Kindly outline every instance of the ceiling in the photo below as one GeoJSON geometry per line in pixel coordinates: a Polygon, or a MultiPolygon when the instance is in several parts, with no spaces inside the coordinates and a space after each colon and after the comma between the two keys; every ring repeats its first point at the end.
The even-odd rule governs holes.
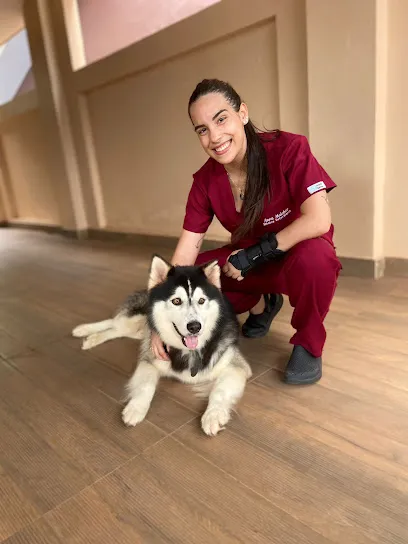
{"type": "Polygon", "coordinates": [[[0,0],[0,45],[7,41],[24,27],[23,8],[23,0],[0,0]]]}

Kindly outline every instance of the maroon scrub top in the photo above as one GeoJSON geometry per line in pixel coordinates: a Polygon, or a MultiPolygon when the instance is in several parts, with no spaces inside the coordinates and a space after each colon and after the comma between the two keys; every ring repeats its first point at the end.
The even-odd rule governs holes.
{"type": "MultiPolygon", "coordinates": [[[[337,186],[313,156],[306,136],[280,131],[276,133],[260,133],[259,135],[266,150],[270,179],[271,199],[266,194],[262,214],[253,230],[236,245],[241,248],[254,244],[268,231],[276,233],[285,228],[301,215],[300,208],[303,202],[312,195],[323,190],[328,192],[337,186]]],[[[229,180],[224,166],[210,157],[205,164],[193,175],[193,181],[187,201],[183,228],[194,233],[205,233],[215,216],[227,231],[233,233],[243,221],[243,211],[237,212],[229,180]]],[[[334,229],[332,224],[329,231],[321,237],[333,245],[334,229]]]]}

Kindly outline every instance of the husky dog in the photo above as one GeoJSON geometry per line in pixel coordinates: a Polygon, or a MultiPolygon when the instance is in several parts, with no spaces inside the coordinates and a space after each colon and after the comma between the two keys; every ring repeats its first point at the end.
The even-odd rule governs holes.
{"type": "Polygon", "coordinates": [[[182,382],[196,386],[208,399],[208,405],[201,419],[202,430],[208,435],[214,436],[226,425],[230,418],[232,408],[242,396],[247,381],[252,375],[251,369],[238,347],[239,323],[233,310],[221,292],[220,268],[216,260],[201,266],[173,266],[156,254],[151,261],[147,290],[137,292],[130,296],[111,319],[78,326],[73,331],[73,336],[86,337],[81,348],[89,349],[111,339],[126,337],[142,340],[139,363],[127,386],[127,404],[121,414],[125,425],[133,426],[144,420],[154,395],[160,377],[176,378],[182,382]],[[170,362],[155,358],[150,345],[152,331],[157,332],[166,347],[170,362]]]}

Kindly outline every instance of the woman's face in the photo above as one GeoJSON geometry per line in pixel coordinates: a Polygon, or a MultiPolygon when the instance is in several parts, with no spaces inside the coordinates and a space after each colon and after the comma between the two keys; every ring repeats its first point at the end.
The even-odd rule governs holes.
{"type": "Polygon", "coordinates": [[[190,115],[196,133],[204,150],[207,154],[218,162],[224,165],[233,164],[239,166],[242,162],[246,153],[247,143],[244,125],[248,119],[248,111],[246,105],[242,103],[239,111],[236,112],[222,94],[214,92],[201,97],[194,103],[190,106],[190,115]]]}

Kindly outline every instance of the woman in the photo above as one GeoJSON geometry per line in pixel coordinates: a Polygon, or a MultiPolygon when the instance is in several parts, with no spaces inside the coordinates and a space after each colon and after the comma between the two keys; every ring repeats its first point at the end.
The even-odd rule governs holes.
{"type": "MultiPolygon", "coordinates": [[[[284,374],[284,381],[293,384],[315,383],[322,375],[322,352],[326,337],[323,322],[332,301],[341,267],[333,243],[333,227],[327,193],[336,186],[311,153],[307,139],[302,136],[280,131],[258,133],[249,118],[247,106],[229,84],[215,79],[200,82],[190,98],[188,110],[190,118],[201,145],[210,158],[195,175],[188,198],[182,233],[172,259],[172,264],[187,265],[217,259],[222,269],[222,291],[231,302],[236,313],[251,312],[242,328],[243,335],[253,338],[264,336],[283,303],[282,294],[287,294],[294,310],[291,323],[296,331],[290,341],[294,346],[284,374]],[[203,239],[214,215],[231,234],[231,244],[212,251],[199,254],[203,239]]],[[[153,336],[152,349],[157,357],[167,360],[167,355],[159,337],[153,336]]]]}

